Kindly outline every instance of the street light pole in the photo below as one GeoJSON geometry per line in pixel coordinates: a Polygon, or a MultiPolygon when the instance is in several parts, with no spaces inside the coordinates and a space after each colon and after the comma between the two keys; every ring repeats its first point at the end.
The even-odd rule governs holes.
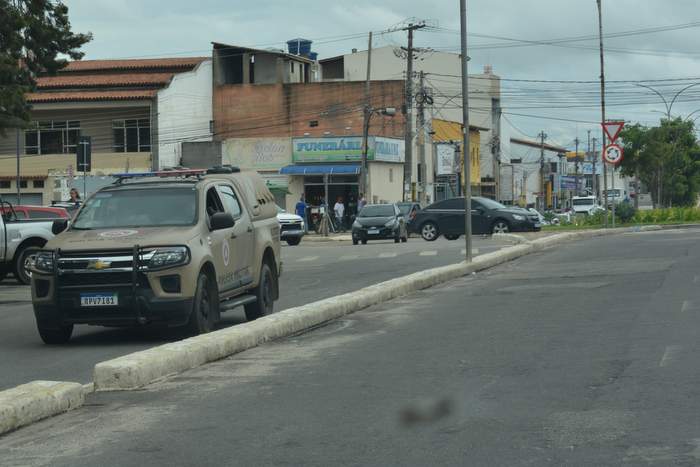
{"type": "Polygon", "coordinates": [[[471,188],[470,184],[471,176],[471,160],[468,99],[468,65],[467,44],[467,21],[466,0],[460,0],[460,21],[461,43],[462,92],[463,142],[464,178],[465,207],[465,246],[466,260],[469,264],[472,260],[472,240],[471,236],[472,232],[471,211],[471,188]]]}

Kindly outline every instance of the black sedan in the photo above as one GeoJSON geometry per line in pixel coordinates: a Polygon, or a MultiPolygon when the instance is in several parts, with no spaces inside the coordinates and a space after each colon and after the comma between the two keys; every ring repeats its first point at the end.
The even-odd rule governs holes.
{"type": "MultiPolygon", "coordinates": [[[[520,209],[507,207],[491,199],[480,197],[472,197],[472,234],[482,234],[503,233],[521,231],[538,231],[541,227],[538,216],[520,209]]],[[[411,230],[421,235],[424,240],[433,241],[443,234],[448,240],[455,240],[465,233],[464,216],[464,198],[453,198],[434,203],[419,212],[411,224],[411,230]]]]}
{"type": "Polygon", "coordinates": [[[375,204],[373,205],[366,205],[357,216],[352,226],[352,239],[354,246],[359,243],[366,244],[368,240],[381,239],[394,239],[394,243],[406,242],[408,235],[405,218],[399,209],[395,204],[375,204]]]}

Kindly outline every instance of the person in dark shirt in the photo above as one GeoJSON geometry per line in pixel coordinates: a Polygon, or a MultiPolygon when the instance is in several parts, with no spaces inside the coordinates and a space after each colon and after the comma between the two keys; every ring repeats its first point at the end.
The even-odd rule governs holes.
{"type": "Polygon", "coordinates": [[[305,202],[305,198],[303,194],[300,199],[296,204],[295,209],[296,214],[301,217],[304,221],[304,227],[306,232],[308,232],[308,225],[306,213],[307,209],[307,205],[305,202]]]}

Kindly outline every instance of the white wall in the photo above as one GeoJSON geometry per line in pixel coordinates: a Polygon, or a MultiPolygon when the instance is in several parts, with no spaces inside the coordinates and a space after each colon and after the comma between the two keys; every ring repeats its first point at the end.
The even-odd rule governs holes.
{"type": "Polygon", "coordinates": [[[370,194],[372,198],[367,200],[369,203],[396,202],[401,201],[402,197],[403,164],[375,162],[369,162],[369,174],[370,194]]]}
{"type": "Polygon", "coordinates": [[[212,104],[212,60],[206,60],[193,70],[185,73],[176,74],[168,87],[158,92],[157,96],[158,140],[158,169],[180,165],[181,149],[181,141],[211,141],[210,123],[213,119],[212,104]]]}
{"type": "MultiPolygon", "coordinates": [[[[515,158],[522,159],[522,163],[513,164],[514,172],[515,198],[516,202],[520,198],[523,181],[523,176],[525,176],[525,195],[527,204],[531,204],[536,202],[536,193],[539,193],[541,189],[540,170],[540,149],[535,147],[510,142],[508,153],[511,160],[515,158]]],[[[552,162],[559,162],[558,153],[553,151],[545,150],[544,157],[545,163],[552,162]]],[[[502,170],[503,175],[502,182],[510,183],[510,168],[506,169],[502,170]]]]}
{"type": "MultiPolygon", "coordinates": [[[[459,54],[442,52],[423,53],[414,62],[415,72],[425,71],[426,75],[426,86],[435,89],[432,117],[451,121],[462,122],[461,97],[461,62],[459,54]]],[[[492,98],[500,99],[500,79],[494,74],[470,74],[469,87],[470,125],[492,129],[492,98]]],[[[395,54],[396,47],[386,46],[372,49],[371,80],[404,80],[407,61],[395,54]]],[[[345,81],[358,81],[366,79],[367,50],[344,55],[345,81]]],[[[494,168],[491,145],[494,135],[493,130],[481,132],[481,177],[493,176],[494,168]]],[[[430,111],[426,111],[426,118],[430,118],[430,111]]]]}

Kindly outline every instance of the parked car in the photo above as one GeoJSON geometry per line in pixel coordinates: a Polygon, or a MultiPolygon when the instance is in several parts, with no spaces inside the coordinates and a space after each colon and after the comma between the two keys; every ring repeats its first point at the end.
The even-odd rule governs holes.
{"type": "Polygon", "coordinates": [[[77,203],[65,201],[52,201],[52,207],[61,208],[65,208],[71,218],[75,217],[82,203],[77,201],[77,203]]]}
{"type": "MultiPolygon", "coordinates": [[[[491,199],[480,197],[472,197],[472,234],[482,234],[503,233],[515,231],[538,231],[542,227],[537,215],[525,211],[521,208],[509,208],[491,199]]],[[[465,233],[464,210],[464,198],[452,198],[432,204],[418,213],[412,225],[412,230],[421,235],[424,240],[433,241],[443,234],[447,240],[455,240],[465,233]]]]}
{"type": "Polygon", "coordinates": [[[164,172],[121,174],[115,184],[102,188],[86,200],[71,224],[66,220],[54,220],[52,231],[59,234],[38,251],[30,263],[33,307],[39,334],[46,344],[63,344],[70,339],[75,324],[130,327],[154,322],[182,328],[191,335],[209,332],[215,328],[221,313],[243,306],[247,320],[253,320],[272,313],[274,302],[279,296],[278,278],[281,272],[279,226],[274,198],[263,180],[254,172],[241,172],[235,168],[216,167],[209,170],[176,170],[164,172]]]}
{"type": "Polygon", "coordinates": [[[0,281],[11,271],[16,279],[23,284],[30,284],[30,273],[28,269],[30,258],[40,250],[54,235],[52,231],[53,219],[40,220],[36,219],[22,219],[17,213],[14,206],[9,203],[0,200],[0,206],[2,210],[0,214],[0,281]]]}
{"type": "Polygon", "coordinates": [[[422,209],[419,203],[415,202],[401,202],[396,204],[399,208],[405,219],[408,231],[411,231],[410,227],[418,212],[422,209]]]}
{"type": "Polygon", "coordinates": [[[393,238],[395,243],[406,242],[408,237],[408,233],[405,219],[399,208],[396,204],[373,204],[364,206],[357,216],[352,226],[352,239],[354,246],[359,243],[366,244],[368,240],[383,239],[389,239],[393,238]]]}
{"type": "Polygon", "coordinates": [[[13,205],[11,212],[8,206],[3,206],[0,210],[0,214],[13,214],[16,220],[37,219],[69,219],[70,215],[66,209],[62,207],[58,207],[54,206],[50,207],[29,205],[13,205]]]}
{"type": "Polygon", "coordinates": [[[303,218],[295,214],[288,213],[278,205],[277,210],[277,219],[280,224],[280,239],[286,241],[289,246],[295,246],[299,244],[305,234],[305,227],[303,218]]]}

